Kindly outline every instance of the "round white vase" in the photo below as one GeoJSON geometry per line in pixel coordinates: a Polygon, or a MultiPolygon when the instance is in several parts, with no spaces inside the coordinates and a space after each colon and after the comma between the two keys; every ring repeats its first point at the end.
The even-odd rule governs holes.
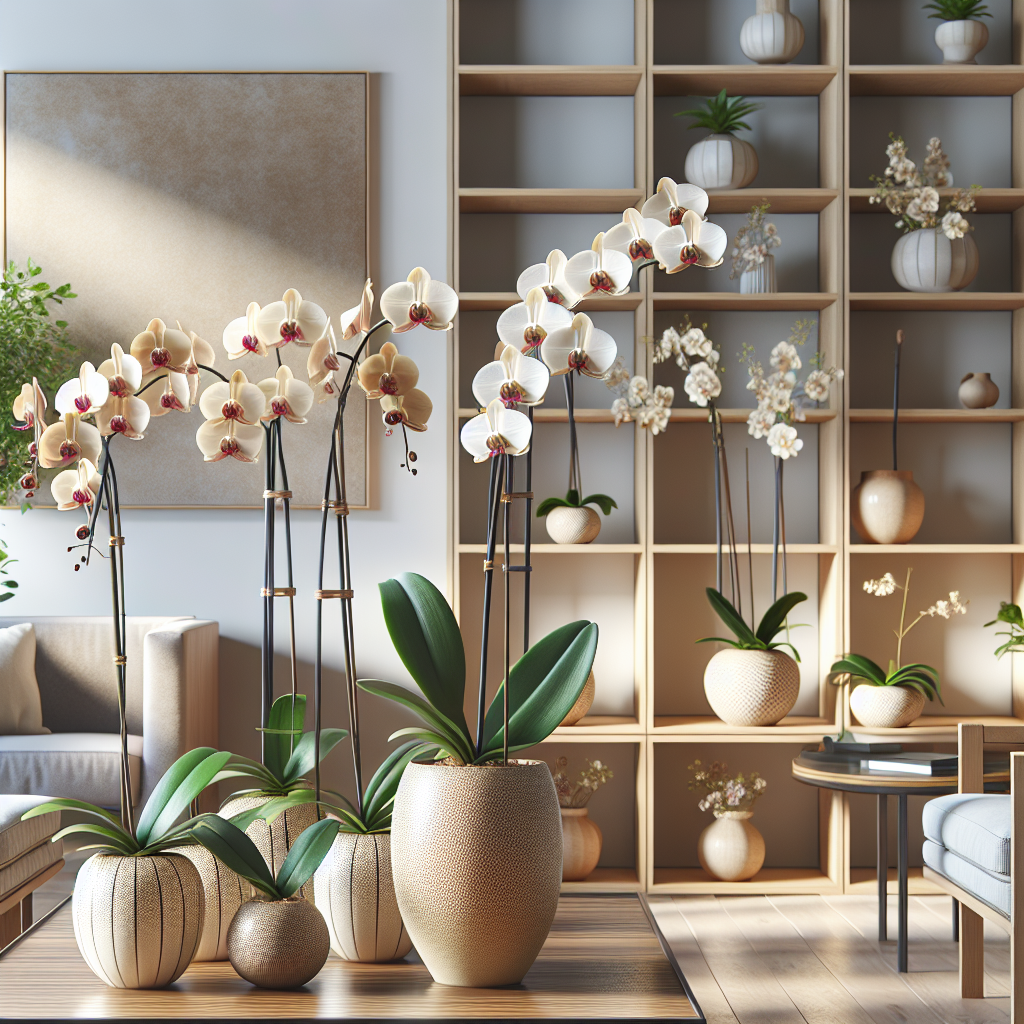
{"type": "Polygon", "coordinates": [[[925,696],[918,691],[899,686],[875,686],[862,683],[854,688],[850,697],[850,707],[860,724],[869,728],[903,728],[921,716],[925,705],[925,696]]]}
{"type": "Polygon", "coordinates": [[[958,395],[961,405],[968,409],[979,409],[993,407],[998,400],[1000,394],[998,386],[992,381],[989,373],[969,373],[962,378],[958,391],[958,395]]]}
{"type": "Polygon", "coordinates": [[[724,881],[743,881],[751,878],[760,870],[765,858],[765,845],[761,833],[749,822],[754,812],[749,811],[725,811],[717,815],[713,823],[703,830],[698,840],[698,855],[702,868],[716,879],[724,881]]]}
{"type": "Polygon", "coordinates": [[[976,55],[988,44],[989,34],[987,26],[979,20],[942,21],[935,31],[935,40],[943,54],[943,64],[976,64],[976,55]]]}
{"type": "Polygon", "coordinates": [[[580,507],[556,506],[545,516],[545,526],[552,541],[557,544],[584,544],[592,542],[600,533],[601,521],[597,512],[588,506],[580,507]]]}
{"type": "Polygon", "coordinates": [[[729,134],[712,134],[691,147],[686,156],[684,168],[687,181],[706,190],[735,189],[744,187],[753,181],[758,171],[757,154],[752,145],[729,134]]]}
{"type": "Polygon", "coordinates": [[[800,682],[799,670],[794,660],[782,650],[749,650],[728,648],[715,654],[707,665],[704,676],[705,693],[713,711],[723,722],[735,726],[757,726],[774,725],[789,714],[798,699],[800,682]]]}
{"type": "Polygon", "coordinates": [[[892,273],[899,286],[909,291],[933,293],[957,291],[967,287],[974,279],[979,269],[979,255],[976,243],[970,234],[951,240],[938,230],[926,228],[910,232],[900,237],[894,247],[891,258],[892,273]]]}
{"type": "Polygon", "coordinates": [[[742,272],[740,276],[740,294],[771,293],[778,292],[775,271],[775,256],[770,254],[765,256],[762,263],[742,272]]]}
{"type": "Polygon", "coordinates": [[[798,55],[804,43],[805,35],[802,23],[789,9],[789,0],[757,0],[756,13],[745,20],[741,29],[740,48],[748,58],[760,64],[778,64],[790,62],[798,55]]]}

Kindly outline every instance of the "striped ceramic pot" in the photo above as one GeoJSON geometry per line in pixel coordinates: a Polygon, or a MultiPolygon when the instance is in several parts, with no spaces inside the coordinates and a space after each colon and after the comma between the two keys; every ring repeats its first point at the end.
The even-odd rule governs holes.
{"type": "Polygon", "coordinates": [[[891,258],[892,273],[900,287],[913,292],[938,293],[962,290],[974,280],[979,268],[979,255],[976,243],[970,233],[952,241],[941,231],[926,227],[900,236],[894,247],[891,258]]]}
{"type": "Polygon", "coordinates": [[[193,957],[193,961],[223,961],[228,959],[227,934],[231,923],[241,904],[250,898],[251,886],[223,864],[202,845],[180,847],[177,853],[191,861],[199,873],[204,896],[204,923],[198,947],[193,957]]]}
{"type": "Polygon", "coordinates": [[[91,970],[110,987],[133,989],[161,988],[175,982],[189,966],[198,947],[204,921],[204,897],[199,873],[189,860],[176,854],[131,857],[100,853],[87,860],[77,874],[72,901],[72,917],[78,947],[91,970]]]}
{"type": "Polygon", "coordinates": [[[687,153],[684,168],[687,181],[706,190],[735,189],[744,187],[753,181],[758,171],[758,158],[753,146],[728,134],[712,134],[692,147],[687,153]]]}
{"type": "Polygon", "coordinates": [[[756,12],[743,23],[740,38],[740,48],[748,58],[760,64],[778,64],[790,62],[798,55],[804,44],[805,35],[802,21],[790,12],[790,0],[757,0],[756,12]]]}
{"type": "Polygon", "coordinates": [[[941,21],[935,32],[935,41],[943,53],[943,64],[976,64],[976,56],[989,42],[989,34],[987,26],[979,20],[965,20],[941,21]]]}

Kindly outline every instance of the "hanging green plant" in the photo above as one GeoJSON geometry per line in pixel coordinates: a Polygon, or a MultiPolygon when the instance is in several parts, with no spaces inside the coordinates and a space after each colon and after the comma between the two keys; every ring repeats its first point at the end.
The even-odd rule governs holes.
{"type": "Polygon", "coordinates": [[[565,498],[550,497],[542,501],[536,511],[537,518],[542,518],[554,509],[559,507],[580,508],[596,504],[606,516],[610,515],[611,510],[618,507],[614,499],[604,494],[592,494],[581,500],[578,490],[569,489],[565,498]]]}

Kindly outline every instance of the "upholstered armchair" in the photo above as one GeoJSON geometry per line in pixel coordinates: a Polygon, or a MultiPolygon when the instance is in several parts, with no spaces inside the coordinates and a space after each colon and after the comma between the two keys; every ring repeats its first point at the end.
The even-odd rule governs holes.
{"type": "MultiPolygon", "coordinates": [[[[31,621],[36,633],[35,669],[41,697],[43,724],[51,734],[0,736],[0,794],[30,794],[68,797],[111,807],[119,806],[119,718],[112,650],[112,627],[110,617],[0,617],[0,628],[31,621]]],[[[127,622],[127,712],[133,803],[141,807],[167,768],[186,750],[201,745],[218,746],[218,623],[182,617],[128,617],[127,622]]]]}

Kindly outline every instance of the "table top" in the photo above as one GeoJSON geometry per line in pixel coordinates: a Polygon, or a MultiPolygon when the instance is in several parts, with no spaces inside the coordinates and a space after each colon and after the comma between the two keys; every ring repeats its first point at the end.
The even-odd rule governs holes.
{"type": "MultiPolygon", "coordinates": [[[[929,776],[906,773],[889,773],[861,768],[859,762],[839,763],[824,763],[820,761],[808,761],[799,756],[792,761],[792,775],[799,781],[824,788],[881,795],[913,794],[918,795],[938,795],[956,792],[958,785],[957,776],[929,776]]],[[[986,789],[1000,789],[1009,781],[1009,768],[1000,771],[987,773],[983,777],[986,789]]]]}
{"type": "Polygon", "coordinates": [[[64,903],[0,956],[0,1013],[5,1017],[42,1018],[338,1018],[542,1018],[704,1019],[642,894],[607,896],[588,894],[562,896],[550,935],[537,960],[521,985],[497,989],[464,989],[435,984],[414,952],[406,961],[374,965],[350,963],[332,953],[320,974],[302,990],[283,992],[258,989],[241,979],[227,962],[193,964],[173,986],[162,990],[121,990],[108,987],[93,974],[80,955],[74,935],[70,902],[64,903]]]}

